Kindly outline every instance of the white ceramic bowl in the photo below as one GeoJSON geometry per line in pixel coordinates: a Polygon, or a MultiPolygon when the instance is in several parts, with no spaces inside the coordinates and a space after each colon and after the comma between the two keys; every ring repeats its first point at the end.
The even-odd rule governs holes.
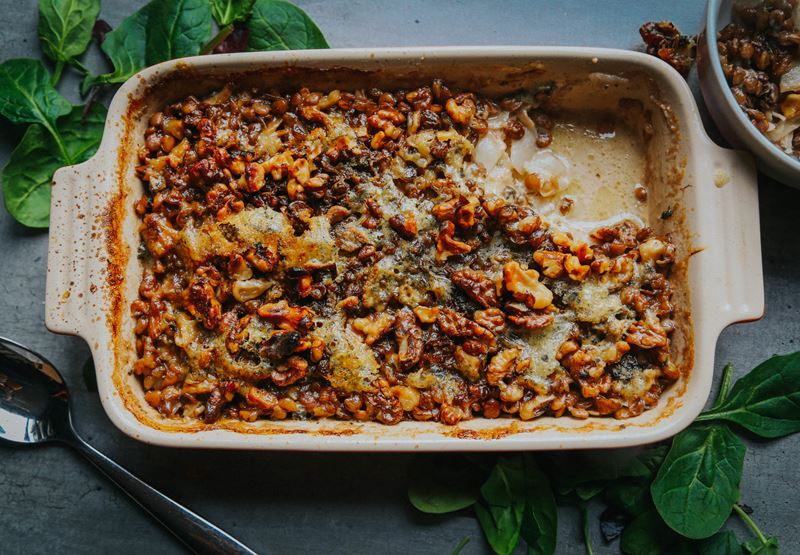
{"type": "Polygon", "coordinates": [[[709,395],[714,369],[714,349],[719,332],[730,323],[760,317],[764,308],[755,170],[749,155],[716,147],[703,132],[694,100],[684,80],[673,69],[653,57],[630,51],[577,48],[479,48],[364,49],[222,55],[183,59],[148,68],[125,83],[112,100],[101,147],[91,161],[59,170],[54,177],[46,299],[46,324],[54,332],[80,335],[88,342],[94,358],[101,401],[113,423],[130,436],[150,443],[173,446],[254,449],[342,450],[504,450],[615,447],[651,443],[679,432],[697,416],[709,395]],[[133,322],[128,307],[136,297],[142,269],[137,253],[140,240],[133,202],[142,195],[142,185],[135,175],[136,156],[150,115],[168,102],[192,93],[200,95],[231,80],[270,87],[360,88],[369,86],[400,87],[427,83],[439,76],[451,85],[489,94],[507,93],[551,78],[563,83],[563,99],[584,102],[586,108],[616,107],[620,97],[638,99],[652,114],[653,136],[648,143],[648,162],[651,166],[650,218],[658,233],[671,233],[678,250],[675,271],[678,328],[673,336],[674,356],[686,375],[664,394],[658,406],[631,420],[593,419],[545,418],[524,422],[514,419],[473,419],[454,426],[412,421],[388,427],[374,422],[298,421],[219,422],[210,426],[195,421],[162,419],[143,399],[141,385],[130,369],[135,356],[133,322]],[[657,217],[670,207],[672,218],[657,217]]]}
{"type": "Polygon", "coordinates": [[[708,0],[704,30],[700,36],[697,53],[697,64],[701,90],[707,107],[718,128],[727,141],[736,148],[750,151],[757,159],[758,169],[781,182],[794,187],[800,187],[800,159],[789,155],[769,141],[750,121],[736,101],[723,73],[717,48],[716,34],[731,21],[735,0],[708,0]]]}

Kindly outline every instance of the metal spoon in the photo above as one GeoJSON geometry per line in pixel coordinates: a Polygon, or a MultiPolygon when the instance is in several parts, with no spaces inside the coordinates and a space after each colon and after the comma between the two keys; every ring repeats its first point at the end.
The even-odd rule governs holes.
{"type": "Polygon", "coordinates": [[[162,494],[95,449],[78,436],[74,428],[69,407],[69,397],[66,384],[53,365],[43,357],[10,340],[0,337],[0,441],[18,445],[28,445],[57,441],[68,444],[82,454],[135,501],[196,554],[233,554],[256,555],[253,551],[211,523],[162,494]]]}

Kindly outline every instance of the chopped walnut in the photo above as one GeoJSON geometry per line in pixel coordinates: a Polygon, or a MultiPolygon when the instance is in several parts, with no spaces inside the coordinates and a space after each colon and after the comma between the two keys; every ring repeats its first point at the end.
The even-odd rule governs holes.
{"type": "Polygon", "coordinates": [[[516,362],[520,354],[520,350],[516,348],[512,348],[503,350],[493,356],[486,368],[486,381],[491,385],[496,385],[504,378],[513,373],[516,367],[516,362]]]}
{"type": "Polygon", "coordinates": [[[416,323],[415,317],[411,310],[407,308],[403,308],[397,314],[394,326],[394,330],[398,343],[398,359],[401,369],[406,371],[417,365],[421,359],[424,348],[424,344],[422,336],[422,330],[416,323]]]}
{"type": "Polygon", "coordinates": [[[524,302],[532,309],[541,309],[551,305],[553,298],[553,293],[544,285],[538,281],[539,273],[534,269],[525,270],[516,262],[509,262],[503,266],[504,283],[506,290],[510,292],[515,298],[524,302]]]}
{"type": "Polygon", "coordinates": [[[451,279],[453,283],[463,290],[469,297],[485,308],[498,306],[498,298],[494,282],[483,273],[478,271],[468,269],[464,269],[453,272],[451,279]]]}
{"type": "Polygon", "coordinates": [[[466,243],[453,238],[455,227],[451,221],[445,221],[437,237],[437,242],[436,260],[441,262],[452,256],[471,252],[472,247],[466,243]]]}
{"type": "Polygon", "coordinates": [[[373,313],[364,318],[358,318],[354,319],[352,325],[353,329],[359,332],[365,337],[365,341],[367,345],[371,345],[388,332],[394,323],[395,319],[391,314],[385,313],[373,313]]]}
{"type": "Polygon", "coordinates": [[[468,354],[462,347],[457,347],[454,353],[454,357],[456,362],[456,366],[460,373],[468,380],[473,382],[479,379],[480,375],[480,372],[484,365],[484,360],[479,356],[475,356],[468,354]]]}
{"type": "Polygon", "coordinates": [[[502,333],[505,329],[505,314],[498,308],[488,308],[485,310],[477,310],[474,314],[474,321],[496,335],[502,333]]]}
{"type": "Polygon", "coordinates": [[[267,303],[258,308],[257,312],[259,316],[269,321],[277,324],[279,328],[289,330],[305,330],[310,327],[314,313],[307,307],[290,306],[286,300],[282,300],[276,303],[267,303]]]}

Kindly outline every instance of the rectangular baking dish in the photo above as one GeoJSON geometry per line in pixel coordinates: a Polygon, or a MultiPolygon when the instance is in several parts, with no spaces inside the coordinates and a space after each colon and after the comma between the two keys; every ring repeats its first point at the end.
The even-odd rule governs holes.
{"type": "Polygon", "coordinates": [[[590,48],[478,47],[468,48],[362,49],[219,55],[171,61],[144,70],[123,85],[112,100],[101,146],[91,161],[59,170],[54,176],[46,298],[46,325],[53,332],[78,335],[88,342],[94,359],[101,402],[114,424],[130,436],[149,443],[180,447],[362,451],[423,450],[513,450],[618,447],[654,442],[679,432],[701,412],[711,389],[716,341],[721,330],[731,323],[759,318],[764,310],[756,173],[749,155],[716,147],[705,134],[692,94],[681,76],[662,61],[637,52],[590,48]],[[665,392],[658,406],[633,419],[593,418],[586,420],[543,418],[525,422],[515,419],[473,419],[454,426],[412,421],[393,426],[336,420],[227,422],[206,425],[197,421],[165,420],[144,401],[140,383],[129,369],[135,359],[133,323],[129,310],[140,280],[138,219],[132,208],[143,189],[133,170],[150,115],[167,103],[190,94],[199,96],[232,81],[268,89],[288,89],[301,86],[319,89],[418,86],[440,77],[449,85],[491,95],[507,93],[555,80],[561,104],[594,110],[613,109],[622,97],[637,99],[653,112],[653,138],[647,143],[651,224],[658,233],[671,233],[678,250],[674,274],[678,330],[673,339],[673,354],[685,376],[665,392]],[[658,217],[668,209],[673,217],[658,217]]]}

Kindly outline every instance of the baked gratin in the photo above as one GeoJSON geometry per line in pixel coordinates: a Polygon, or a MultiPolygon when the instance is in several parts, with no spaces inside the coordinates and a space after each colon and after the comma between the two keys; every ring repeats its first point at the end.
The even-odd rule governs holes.
{"type": "MultiPolygon", "coordinates": [[[[584,131],[548,107],[552,85],[500,100],[451,89],[438,81],[415,90],[315,91],[304,89],[284,95],[227,87],[202,100],[189,96],[152,116],[136,168],[146,191],[135,207],[141,221],[143,275],[132,313],[136,321],[136,375],[141,378],[147,402],[165,417],[216,420],[337,418],[394,424],[404,419],[453,423],[472,418],[560,416],[631,418],[656,405],[663,390],[681,376],[670,357],[670,335],[674,328],[669,274],[676,250],[667,236],[656,236],[636,212],[646,211],[647,182],[614,183],[626,189],[623,203],[593,171],[576,176],[588,164],[587,149],[575,148],[573,158],[558,150],[559,142],[632,136],[625,121],[648,116],[638,101],[620,102],[618,121],[596,120],[584,131]]],[[[635,163],[623,155],[617,165],[635,163]]],[[[600,148],[596,157],[613,156],[600,148]]]]}

